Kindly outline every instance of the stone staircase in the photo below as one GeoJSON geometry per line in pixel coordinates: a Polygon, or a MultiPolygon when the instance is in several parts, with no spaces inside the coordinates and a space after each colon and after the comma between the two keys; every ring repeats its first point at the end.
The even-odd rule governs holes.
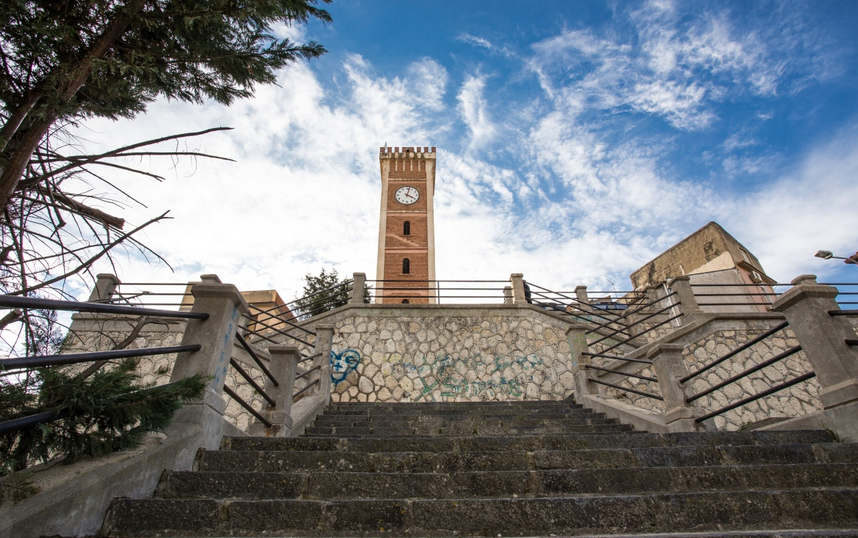
{"type": "Polygon", "coordinates": [[[858,536],[858,500],[858,445],[834,442],[825,431],[641,434],[569,402],[383,404],[333,404],[301,438],[226,438],[221,450],[200,452],[195,472],[165,472],[152,499],[115,499],[106,519],[104,533],[115,537],[190,536],[501,536],[607,535],[725,537],[858,536]]]}

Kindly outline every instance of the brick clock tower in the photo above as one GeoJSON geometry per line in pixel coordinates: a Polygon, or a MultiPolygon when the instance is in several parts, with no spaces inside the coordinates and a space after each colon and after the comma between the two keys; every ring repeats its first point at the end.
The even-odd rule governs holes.
{"type": "Polygon", "coordinates": [[[381,204],[378,251],[377,279],[391,282],[378,283],[376,290],[376,303],[435,304],[433,284],[427,282],[435,279],[434,218],[433,204],[436,160],[436,147],[413,147],[393,148],[385,146],[380,148],[381,204]],[[414,288],[407,290],[386,288],[414,288]]]}

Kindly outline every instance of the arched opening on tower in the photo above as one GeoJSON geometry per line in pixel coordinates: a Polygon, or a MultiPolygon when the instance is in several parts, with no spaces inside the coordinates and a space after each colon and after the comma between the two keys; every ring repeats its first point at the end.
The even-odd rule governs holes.
{"type": "Polygon", "coordinates": [[[410,221],[405,221],[403,224],[403,235],[410,235],[410,221]]]}
{"type": "Polygon", "coordinates": [[[404,258],[402,264],[402,273],[405,274],[410,274],[410,262],[409,258],[404,258]]]}

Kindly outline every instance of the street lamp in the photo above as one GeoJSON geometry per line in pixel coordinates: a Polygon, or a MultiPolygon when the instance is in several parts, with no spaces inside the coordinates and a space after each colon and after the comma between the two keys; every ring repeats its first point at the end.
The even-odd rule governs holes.
{"type": "Polygon", "coordinates": [[[858,251],[853,255],[849,257],[844,257],[834,256],[831,251],[823,250],[818,250],[814,256],[820,258],[827,260],[832,258],[837,259],[842,259],[847,264],[854,264],[858,265],[858,251]]]}

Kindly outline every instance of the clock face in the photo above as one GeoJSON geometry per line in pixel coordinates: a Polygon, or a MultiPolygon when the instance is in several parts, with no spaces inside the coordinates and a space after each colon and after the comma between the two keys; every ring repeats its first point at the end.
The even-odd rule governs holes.
{"type": "Polygon", "coordinates": [[[409,205],[415,203],[419,198],[419,193],[417,189],[413,187],[407,186],[398,189],[395,194],[395,199],[400,203],[405,205],[409,205]]]}

